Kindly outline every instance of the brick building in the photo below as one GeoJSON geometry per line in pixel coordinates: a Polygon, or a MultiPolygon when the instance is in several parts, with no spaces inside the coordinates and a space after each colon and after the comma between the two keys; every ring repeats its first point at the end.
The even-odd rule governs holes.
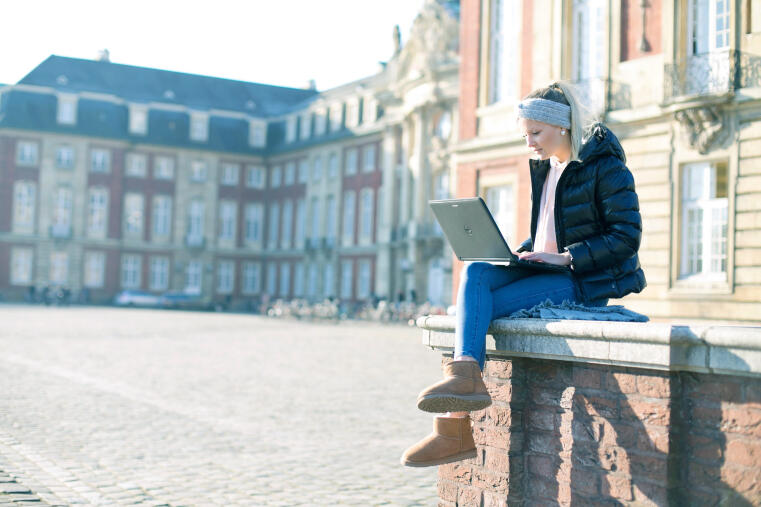
{"type": "Polygon", "coordinates": [[[691,0],[638,2],[594,0],[462,0],[461,5],[461,43],[459,139],[453,151],[457,161],[456,196],[483,195],[511,243],[518,244],[529,235],[530,197],[526,147],[516,128],[513,111],[516,102],[533,89],[559,79],[575,80],[588,95],[586,102],[620,138],[637,186],[645,229],[640,256],[649,283],[645,292],[627,297],[626,305],[649,315],[757,320],[761,305],[761,139],[761,8],[752,1],[691,0]]]}
{"type": "Polygon", "coordinates": [[[372,76],[321,92],[314,89],[294,89],[115,64],[105,58],[97,61],[51,56],[15,85],[0,86],[0,176],[3,195],[0,221],[0,292],[6,300],[21,300],[32,287],[65,286],[95,302],[108,301],[121,289],[139,289],[159,293],[171,290],[200,294],[207,301],[225,300],[242,307],[266,297],[321,299],[330,295],[354,302],[377,297],[395,298],[400,295],[441,304],[450,303],[451,258],[427,208],[428,198],[449,196],[449,139],[456,135],[458,4],[450,1],[430,1],[422,9],[405,44],[372,76]]]}

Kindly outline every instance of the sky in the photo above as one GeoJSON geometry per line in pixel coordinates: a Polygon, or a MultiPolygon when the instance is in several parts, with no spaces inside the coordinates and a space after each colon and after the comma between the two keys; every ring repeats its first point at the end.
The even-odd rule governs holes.
{"type": "Polygon", "coordinates": [[[412,23],[425,0],[218,0],[207,1],[145,0],[3,0],[0,9],[4,23],[0,35],[0,84],[14,84],[51,54],[94,60],[102,49],[109,49],[111,62],[292,87],[305,87],[311,78],[323,90],[376,73],[380,62],[388,60],[393,52],[393,26],[399,23],[403,42],[407,40],[412,23]]]}

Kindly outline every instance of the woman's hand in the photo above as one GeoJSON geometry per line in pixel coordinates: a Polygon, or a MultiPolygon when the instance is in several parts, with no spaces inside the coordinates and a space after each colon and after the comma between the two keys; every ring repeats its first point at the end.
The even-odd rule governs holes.
{"type": "Polygon", "coordinates": [[[521,252],[517,254],[520,259],[546,263],[550,264],[567,266],[571,264],[571,258],[570,253],[566,252],[559,254],[540,252],[521,252]]]}

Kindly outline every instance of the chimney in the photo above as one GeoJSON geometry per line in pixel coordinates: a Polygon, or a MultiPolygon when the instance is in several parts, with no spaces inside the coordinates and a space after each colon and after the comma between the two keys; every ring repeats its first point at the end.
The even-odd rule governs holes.
{"type": "Polygon", "coordinates": [[[97,61],[104,62],[110,62],[110,53],[108,49],[103,49],[99,51],[98,50],[97,61]]]}
{"type": "Polygon", "coordinates": [[[306,89],[311,90],[316,90],[316,83],[315,79],[310,79],[307,84],[306,89]]]}

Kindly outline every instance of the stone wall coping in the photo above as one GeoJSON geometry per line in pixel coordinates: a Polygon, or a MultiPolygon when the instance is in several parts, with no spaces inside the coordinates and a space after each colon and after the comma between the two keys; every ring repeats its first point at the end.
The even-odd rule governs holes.
{"type": "MultiPolygon", "coordinates": [[[[606,364],[661,370],[686,371],[734,375],[761,376],[761,326],[744,326],[701,324],[678,325],[651,321],[646,323],[599,321],[523,319],[496,319],[490,324],[486,346],[488,355],[498,357],[526,357],[606,364]]],[[[423,344],[435,349],[447,351],[454,348],[455,317],[431,315],[417,318],[417,326],[423,330],[423,344]]]]}

